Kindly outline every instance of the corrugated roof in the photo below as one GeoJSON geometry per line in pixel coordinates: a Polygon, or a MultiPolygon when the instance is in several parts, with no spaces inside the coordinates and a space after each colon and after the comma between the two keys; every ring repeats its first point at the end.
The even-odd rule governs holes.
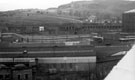
{"type": "Polygon", "coordinates": [[[125,13],[135,13],[135,9],[131,9],[133,10],[126,11],[125,13]]]}

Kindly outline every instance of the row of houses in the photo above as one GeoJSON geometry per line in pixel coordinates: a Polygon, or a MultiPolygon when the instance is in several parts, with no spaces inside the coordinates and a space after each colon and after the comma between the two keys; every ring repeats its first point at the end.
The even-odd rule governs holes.
{"type": "Polygon", "coordinates": [[[31,26],[26,26],[18,27],[16,26],[12,27],[14,26],[10,27],[4,27],[7,29],[2,29],[1,33],[2,32],[11,32],[15,33],[28,34],[76,34],[83,33],[98,32],[109,31],[113,30],[117,31],[121,31],[122,25],[120,24],[110,24],[94,23],[69,23],[61,24],[57,25],[49,23],[52,25],[47,25],[31,26]]]}
{"type": "Polygon", "coordinates": [[[76,34],[90,33],[93,32],[106,32],[113,31],[120,32],[122,29],[121,30],[122,26],[121,24],[108,24],[94,23],[82,23],[84,24],[80,24],[76,26],[67,26],[69,25],[62,27],[61,27],[58,29],[62,32],[68,33],[71,34],[69,33],[76,34]]]}

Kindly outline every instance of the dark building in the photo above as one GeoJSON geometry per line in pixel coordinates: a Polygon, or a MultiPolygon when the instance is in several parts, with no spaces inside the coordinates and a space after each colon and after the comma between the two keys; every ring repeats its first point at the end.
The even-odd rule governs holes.
{"type": "Polygon", "coordinates": [[[6,42],[12,42],[10,43],[15,42],[23,42],[24,41],[24,37],[21,35],[14,33],[1,33],[0,36],[1,41],[6,42]]]}
{"type": "Polygon", "coordinates": [[[2,64],[0,64],[0,80],[10,80],[11,79],[11,75],[9,74],[11,74],[11,70],[9,68],[8,69],[6,65],[2,64]]]}
{"type": "Polygon", "coordinates": [[[132,32],[130,33],[135,32],[135,10],[129,10],[131,11],[126,11],[125,14],[124,12],[122,17],[123,19],[122,18],[123,22],[122,20],[123,30],[121,31],[128,32],[132,32]]]}
{"type": "Polygon", "coordinates": [[[31,68],[27,68],[24,64],[19,64],[15,65],[13,70],[12,71],[12,76],[13,74],[12,78],[13,76],[13,80],[32,80],[32,69],[31,68]]]}
{"type": "Polygon", "coordinates": [[[121,31],[121,25],[122,27],[121,23],[113,23],[115,24],[109,23],[73,23],[75,24],[71,23],[66,23],[62,24],[58,24],[60,25],[54,24],[46,25],[38,26],[40,25],[29,26],[25,26],[17,27],[19,26],[10,27],[10,26],[5,29],[5,31],[2,29],[1,32],[7,32],[13,33],[26,34],[84,34],[94,32],[100,32],[115,31],[121,31]],[[44,27],[44,30],[40,31],[40,27],[44,27]]]}
{"type": "Polygon", "coordinates": [[[118,32],[122,31],[121,30],[121,24],[115,23],[117,24],[112,24],[98,23],[85,23],[81,24],[78,28],[78,26],[72,26],[74,25],[60,27],[60,31],[64,33],[73,34],[79,34],[77,33],[81,34],[85,34],[93,32],[112,32],[110,31],[115,32],[113,31],[118,32]]]}
{"type": "Polygon", "coordinates": [[[0,80],[33,80],[32,72],[32,68],[30,68],[26,66],[23,64],[17,64],[11,67],[12,66],[8,67],[10,66],[6,67],[8,66],[4,64],[0,64],[0,80]]]}
{"type": "Polygon", "coordinates": [[[121,24],[115,23],[117,24],[111,24],[105,23],[107,24],[103,23],[84,23],[82,29],[80,30],[84,30],[81,32],[88,32],[86,31],[93,32],[100,32],[98,33],[106,32],[110,32],[112,31],[115,32],[113,31],[117,32],[121,31],[121,24]]]}

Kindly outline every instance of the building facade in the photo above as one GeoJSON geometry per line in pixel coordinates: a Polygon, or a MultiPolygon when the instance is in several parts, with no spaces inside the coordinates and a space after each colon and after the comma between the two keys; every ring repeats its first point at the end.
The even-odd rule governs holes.
{"type": "Polygon", "coordinates": [[[122,27],[123,25],[122,31],[127,32],[131,32],[131,33],[135,32],[135,8],[134,10],[126,11],[124,14],[123,12],[122,19],[123,17],[122,22],[122,27]]]}
{"type": "Polygon", "coordinates": [[[12,65],[12,68],[10,64],[10,67],[5,64],[0,64],[0,80],[33,80],[32,68],[27,67],[23,64],[20,64],[12,65]]]}
{"type": "Polygon", "coordinates": [[[59,31],[64,33],[67,34],[67,33],[70,34],[85,34],[93,32],[109,32],[113,31],[120,32],[121,30],[122,25],[120,24],[111,24],[97,23],[81,23],[83,24],[73,25],[68,25],[60,27],[59,26],[59,31]]]}

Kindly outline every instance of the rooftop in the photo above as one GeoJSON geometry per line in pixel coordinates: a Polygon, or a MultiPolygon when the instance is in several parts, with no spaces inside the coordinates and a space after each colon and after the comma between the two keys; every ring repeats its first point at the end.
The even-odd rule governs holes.
{"type": "Polygon", "coordinates": [[[135,13],[135,9],[131,9],[133,10],[126,11],[123,13],[135,13]]]}

